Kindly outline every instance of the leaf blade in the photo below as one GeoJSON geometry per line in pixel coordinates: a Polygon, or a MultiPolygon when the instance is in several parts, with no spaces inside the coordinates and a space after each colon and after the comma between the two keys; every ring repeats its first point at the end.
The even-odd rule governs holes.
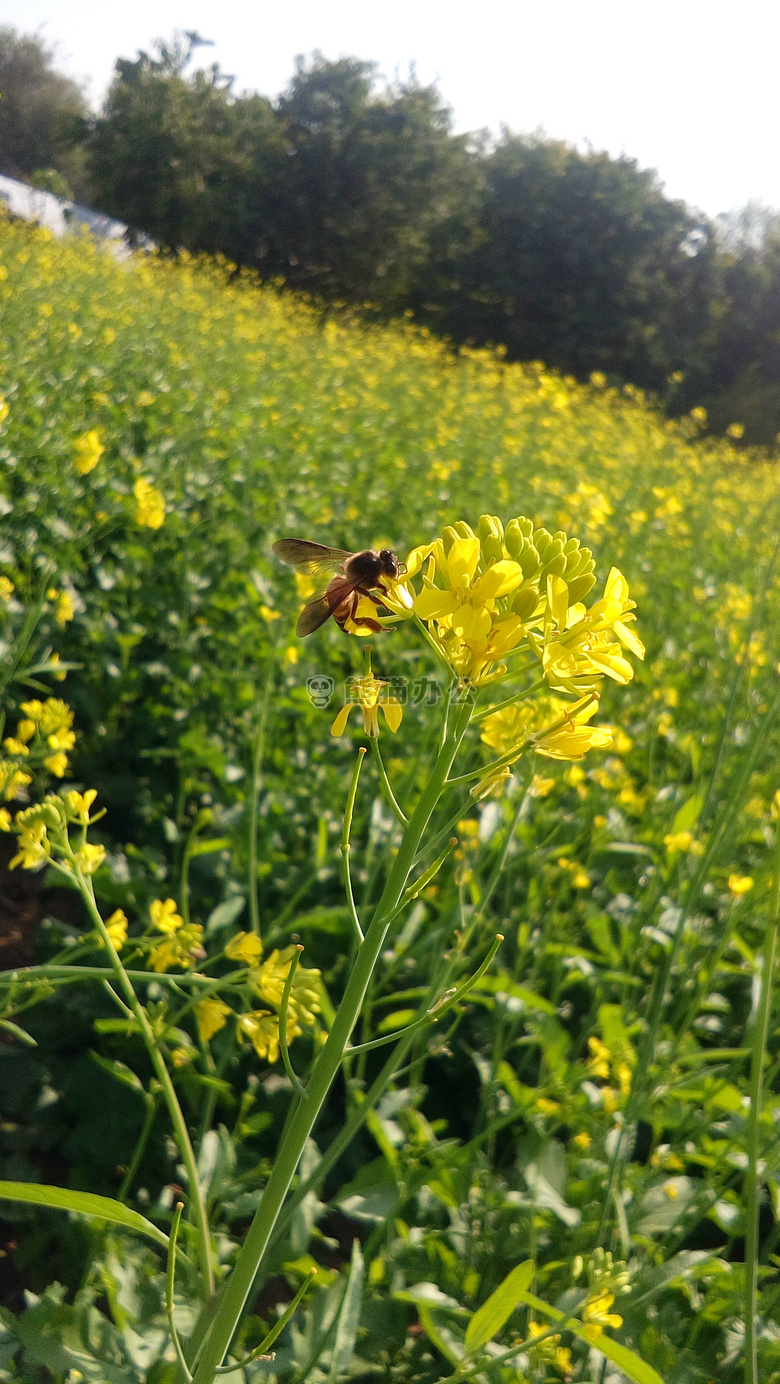
{"type": "Polygon", "coordinates": [[[515,1309],[522,1301],[534,1274],[535,1268],[533,1261],[527,1260],[515,1266],[472,1317],[465,1334],[465,1349],[467,1355],[474,1355],[499,1333],[515,1309]]]}
{"type": "Polygon", "coordinates": [[[106,1221],[137,1232],[152,1240],[162,1248],[168,1248],[168,1238],[160,1229],[138,1212],[111,1198],[44,1184],[0,1181],[0,1199],[44,1206],[54,1209],[64,1210],[106,1221]]]}

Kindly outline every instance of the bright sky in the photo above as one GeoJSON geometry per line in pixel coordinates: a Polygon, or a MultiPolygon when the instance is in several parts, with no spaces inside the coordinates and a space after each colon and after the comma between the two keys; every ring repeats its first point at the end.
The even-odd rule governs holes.
{"type": "Polygon", "coordinates": [[[90,98],[97,104],[111,76],[114,61],[180,29],[194,29],[215,42],[202,56],[235,75],[238,89],[254,89],[273,97],[288,84],[295,56],[319,49],[329,58],[350,55],[377,61],[384,76],[405,75],[413,62],[422,82],[436,80],[460,130],[508,126],[523,133],[542,127],[547,134],[618,155],[622,152],[659,171],[669,193],[712,215],[757,200],[780,208],[780,103],[777,98],[777,55],[780,50],[780,5],[777,0],[545,0],[393,0],[388,4],[367,0],[211,0],[0,0],[0,20],[24,32],[37,32],[57,48],[58,66],[85,81],[90,98]]]}

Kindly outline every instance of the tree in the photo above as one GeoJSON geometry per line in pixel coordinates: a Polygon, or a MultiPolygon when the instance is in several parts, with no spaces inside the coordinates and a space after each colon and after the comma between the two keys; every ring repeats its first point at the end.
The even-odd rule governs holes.
{"type": "Polygon", "coordinates": [[[484,193],[477,225],[472,232],[472,248],[441,267],[432,296],[430,279],[418,287],[414,303],[423,317],[459,341],[502,343],[512,359],[538,359],[584,378],[595,369],[660,390],[671,370],[689,370],[709,331],[715,250],[708,227],[681,203],[667,200],[654,174],[625,158],[613,159],[604,153],[581,154],[565,143],[507,133],[483,159],[484,193]],[[440,292],[446,278],[452,283],[449,293],[440,292]]]}
{"type": "Polygon", "coordinates": [[[204,42],[194,32],[159,46],[156,55],[140,53],[136,61],[120,59],[101,115],[95,123],[89,146],[90,177],[96,204],[136,230],[146,232],[163,246],[223,254],[241,263],[251,262],[258,254],[259,214],[266,189],[274,183],[284,148],[270,102],[258,95],[235,99],[231,80],[216,67],[184,75],[194,50],[204,42]]]}
{"type": "Polygon", "coordinates": [[[422,87],[414,78],[375,91],[376,65],[349,59],[329,63],[317,54],[308,67],[299,60],[292,83],[277,105],[278,114],[290,151],[283,212],[278,229],[278,267],[289,282],[329,301],[367,302],[389,312],[406,308],[413,279],[429,264],[437,227],[455,214],[456,206],[471,197],[479,177],[465,138],[453,136],[449,111],[442,103],[435,87],[422,87]]]}
{"type": "Polygon", "coordinates": [[[84,96],[76,82],[56,71],[53,65],[53,53],[38,36],[22,36],[11,28],[3,25],[0,29],[0,173],[27,181],[36,170],[56,171],[71,185],[83,186],[81,147],[85,134],[88,110],[84,96]]]}

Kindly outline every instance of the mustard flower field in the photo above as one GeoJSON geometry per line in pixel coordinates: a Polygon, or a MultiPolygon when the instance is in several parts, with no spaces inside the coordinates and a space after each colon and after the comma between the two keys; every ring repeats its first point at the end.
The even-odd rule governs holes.
{"type": "Polygon", "coordinates": [[[0,224],[0,628],[3,731],[0,796],[0,1380],[308,1384],[465,1380],[693,1384],[780,1379],[780,1047],[772,1005],[780,862],[780,478],[774,458],[702,438],[703,414],[668,423],[637,391],[576,382],[484,352],[455,354],[410,323],[372,330],[236,276],[229,265],[135,257],[119,264],[89,241],[0,224]],[[399,555],[400,576],[303,640],[294,631],[301,610],[329,581],[280,562],[271,545],[284,538],[399,555]],[[330,1069],[327,1064],[358,974],[364,977],[358,1020],[330,1069]],[[279,1211],[252,1263],[246,1252],[279,1184],[279,1211]]]}

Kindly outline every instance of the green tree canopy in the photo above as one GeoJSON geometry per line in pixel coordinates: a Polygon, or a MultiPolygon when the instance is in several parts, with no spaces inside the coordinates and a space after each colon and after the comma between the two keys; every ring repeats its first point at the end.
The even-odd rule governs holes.
{"type": "Polygon", "coordinates": [[[425,317],[458,340],[503,344],[512,359],[539,359],[582,377],[594,370],[614,373],[643,385],[661,388],[671,370],[689,370],[709,331],[714,278],[715,249],[708,226],[681,203],[667,200],[655,175],[626,158],[613,159],[605,153],[582,153],[562,142],[507,133],[482,160],[484,191],[470,249],[439,267],[439,274],[419,287],[415,304],[425,317]]]}
{"type": "Polygon", "coordinates": [[[71,184],[79,184],[81,177],[80,146],[84,138],[88,108],[83,94],[76,82],[55,70],[53,53],[38,36],[22,36],[12,28],[4,26],[0,28],[0,173],[25,180],[37,170],[55,170],[71,184]]]}

